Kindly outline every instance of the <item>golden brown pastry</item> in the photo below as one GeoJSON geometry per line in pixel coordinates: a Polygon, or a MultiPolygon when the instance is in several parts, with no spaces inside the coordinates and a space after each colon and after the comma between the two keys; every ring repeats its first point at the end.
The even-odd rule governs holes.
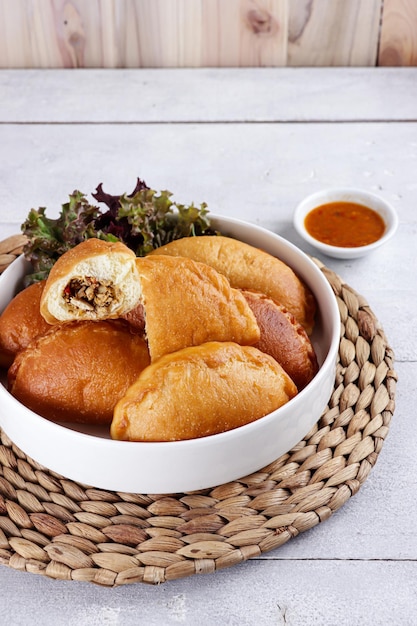
{"type": "Polygon", "coordinates": [[[149,354],[145,340],[141,336],[130,333],[127,325],[122,322],[108,321],[93,322],[86,321],[54,325],[48,333],[36,339],[24,350],[17,355],[8,373],[8,383],[10,392],[22,403],[37,413],[54,421],[109,425],[112,418],[114,406],[149,362],[149,354]]]}
{"type": "Polygon", "coordinates": [[[219,236],[197,236],[175,240],[155,250],[155,254],[163,254],[187,257],[208,264],[227,277],[232,287],[236,288],[253,290],[267,295],[291,312],[310,335],[314,326],[315,301],[311,292],[300,280],[289,266],[275,257],[261,250],[250,245],[229,237],[219,236]]]}
{"type": "Polygon", "coordinates": [[[275,358],[295,383],[299,391],[309,383],[318,371],[318,365],[316,355],[312,344],[305,330],[292,315],[283,307],[262,294],[249,291],[242,291],[254,314],[260,329],[260,340],[254,346],[275,358]]]}
{"type": "Polygon", "coordinates": [[[10,302],[0,317],[0,367],[8,368],[19,351],[27,346],[32,339],[48,331],[50,327],[41,315],[39,310],[40,302],[45,283],[44,281],[33,284],[17,294],[10,302]]]}
{"type": "Polygon", "coordinates": [[[98,320],[116,318],[133,309],[140,301],[140,287],[135,264],[136,256],[129,248],[120,242],[112,243],[93,238],[81,243],[61,256],[52,268],[47,280],[40,304],[41,314],[48,323],[52,324],[64,321],[83,320],[98,320]]]}
{"type": "Polygon", "coordinates": [[[146,325],[146,334],[152,361],[164,355],[189,346],[197,345],[211,341],[233,341],[242,345],[250,345],[259,340],[259,329],[254,316],[246,300],[240,291],[231,288],[227,279],[211,267],[188,258],[157,255],[150,255],[137,260],[137,267],[140,278],[146,325]]]}
{"type": "Polygon", "coordinates": [[[172,441],[202,437],[226,431],[251,422],[275,410],[290,400],[297,392],[295,385],[277,362],[271,357],[252,347],[238,345],[231,342],[210,342],[198,346],[187,348],[163,357],[145,369],[116,406],[111,427],[111,436],[115,439],[137,441],[172,441]]]}
{"type": "Polygon", "coordinates": [[[144,308],[142,303],[140,302],[135,308],[128,312],[120,316],[122,320],[123,319],[128,322],[130,327],[131,331],[143,335],[145,332],[145,313],[144,308]]]}

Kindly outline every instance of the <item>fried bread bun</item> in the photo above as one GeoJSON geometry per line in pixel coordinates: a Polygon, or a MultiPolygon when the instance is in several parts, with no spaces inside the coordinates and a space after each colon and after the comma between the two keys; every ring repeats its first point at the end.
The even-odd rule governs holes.
{"type": "Polygon", "coordinates": [[[0,316],[0,367],[8,368],[11,364],[17,353],[28,345],[31,340],[38,336],[43,334],[49,330],[50,326],[40,314],[40,301],[45,284],[44,280],[31,285],[19,293],[13,298],[0,316]]]}
{"type": "Polygon", "coordinates": [[[280,304],[290,311],[310,335],[314,326],[315,300],[313,294],[301,281],[290,267],[277,258],[259,249],[235,239],[223,236],[195,236],[175,240],[155,250],[151,254],[179,256],[188,257],[211,266],[219,272],[227,277],[232,287],[242,289],[253,290],[264,294],[280,304]]]}
{"type": "Polygon", "coordinates": [[[238,345],[232,342],[210,342],[198,346],[190,347],[162,357],[144,370],[116,406],[111,427],[112,439],[136,441],[175,441],[202,437],[230,430],[258,419],[280,407],[297,394],[296,386],[276,361],[271,357],[252,347],[238,345]]]}
{"type": "Polygon", "coordinates": [[[138,280],[134,252],[121,242],[113,243],[92,238],[79,244],[62,255],[52,268],[46,282],[40,305],[41,314],[48,323],[52,324],[65,321],[84,320],[99,320],[117,318],[131,310],[137,305],[140,299],[140,284],[138,280]]]}
{"type": "Polygon", "coordinates": [[[249,345],[259,341],[260,331],[254,316],[246,300],[240,291],[232,288],[226,278],[211,267],[188,258],[159,255],[150,255],[145,257],[138,258],[136,262],[141,284],[142,298],[145,314],[146,334],[152,361],[166,354],[188,347],[212,341],[232,341],[242,345],[249,345]]]}
{"type": "Polygon", "coordinates": [[[264,295],[249,291],[242,291],[256,318],[260,331],[260,340],[254,345],[260,350],[274,357],[292,379],[296,385],[299,391],[309,383],[318,371],[318,363],[313,346],[305,330],[292,314],[283,307],[264,295]]]}
{"type": "Polygon", "coordinates": [[[35,412],[54,421],[109,425],[112,419],[114,406],[141,372],[149,363],[149,354],[146,342],[140,335],[130,333],[127,323],[113,321],[86,321],[54,325],[49,332],[31,342],[28,347],[18,354],[8,372],[8,390],[23,404],[35,412]]]}
{"type": "Polygon", "coordinates": [[[135,308],[130,311],[126,313],[121,315],[120,318],[124,320],[129,324],[131,331],[140,334],[145,335],[145,313],[144,308],[142,303],[140,302],[135,308]]]}

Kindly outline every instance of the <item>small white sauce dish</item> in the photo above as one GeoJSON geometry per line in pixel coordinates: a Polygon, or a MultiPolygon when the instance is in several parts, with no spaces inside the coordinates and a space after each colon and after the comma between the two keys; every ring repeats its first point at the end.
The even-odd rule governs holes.
{"type": "Polygon", "coordinates": [[[392,205],[384,199],[373,193],[364,190],[353,188],[330,188],[316,192],[302,200],[296,208],[293,217],[293,224],[298,234],[309,244],[320,252],[330,257],[342,259],[352,259],[365,256],[391,239],[398,227],[398,214],[392,205]],[[367,245],[355,247],[340,247],[324,243],[315,238],[305,229],[305,217],[315,208],[334,202],[349,202],[365,206],[377,212],[382,218],[385,224],[385,230],[382,236],[376,241],[367,245]]]}

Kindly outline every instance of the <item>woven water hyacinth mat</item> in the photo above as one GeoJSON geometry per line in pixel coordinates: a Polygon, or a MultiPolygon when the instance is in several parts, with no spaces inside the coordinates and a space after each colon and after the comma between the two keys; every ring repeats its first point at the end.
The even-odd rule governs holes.
{"type": "Polygon", "coordinates": [[[364,298],[343,282],[340,277],[315,260],[327,278],[337,297],[342,325],[338,364],[333,392],[328,405],[316,425],[292,450],[261,470],[236,481],[198,492],[160,495],[111,492],[73,482],[41,466],[29,458],[0,430],[0,563],[16,569],[58,579],[90,582],[110,587],[138,582],[154,584],[229,567],[279,547],[297,535],[326,520],[360,489],[377,459],[388,431],[394,408],[397,375],[393,368],[393,353],[377,320],[364,298]]]}

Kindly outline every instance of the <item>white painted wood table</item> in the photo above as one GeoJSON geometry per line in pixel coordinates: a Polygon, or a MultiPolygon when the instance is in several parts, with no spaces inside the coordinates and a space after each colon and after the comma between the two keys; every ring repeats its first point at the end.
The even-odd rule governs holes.
{"type": "Polygon", "coordinates": [[[0,239],[17,232],[31,207],[48,206],[48,214],[54,217],[75,187],[90,194],[101,181],[109,193],[130,192],[138,175],[155,189],[170,189],[180,202],[207,202],[211,211],[257,223],[286,237],[309,253],[314,253],[297,236],[291,223],[294,207],[305,195],[328,186],[356,186],[380,193],[399,210],[400,228],[391,242],[368,257],[349,262],[320,258],[366,299],[382,325],[395,354],[398,382],[395,414],[387,438],[374,469],[360,491],[328,520],[264,556],[219,572],[169,582],[157,587],[137,584],[108,589],[88,583],[58,581],[0,566],[0,623],[14,625],[70,626],[159,624],[318,625],[340,626],[394,624],[401,626],[417,624],[417,429],[416,425],[417,381],[417,69],[353,69],[132,70],[0,71],[0,239]]]}

